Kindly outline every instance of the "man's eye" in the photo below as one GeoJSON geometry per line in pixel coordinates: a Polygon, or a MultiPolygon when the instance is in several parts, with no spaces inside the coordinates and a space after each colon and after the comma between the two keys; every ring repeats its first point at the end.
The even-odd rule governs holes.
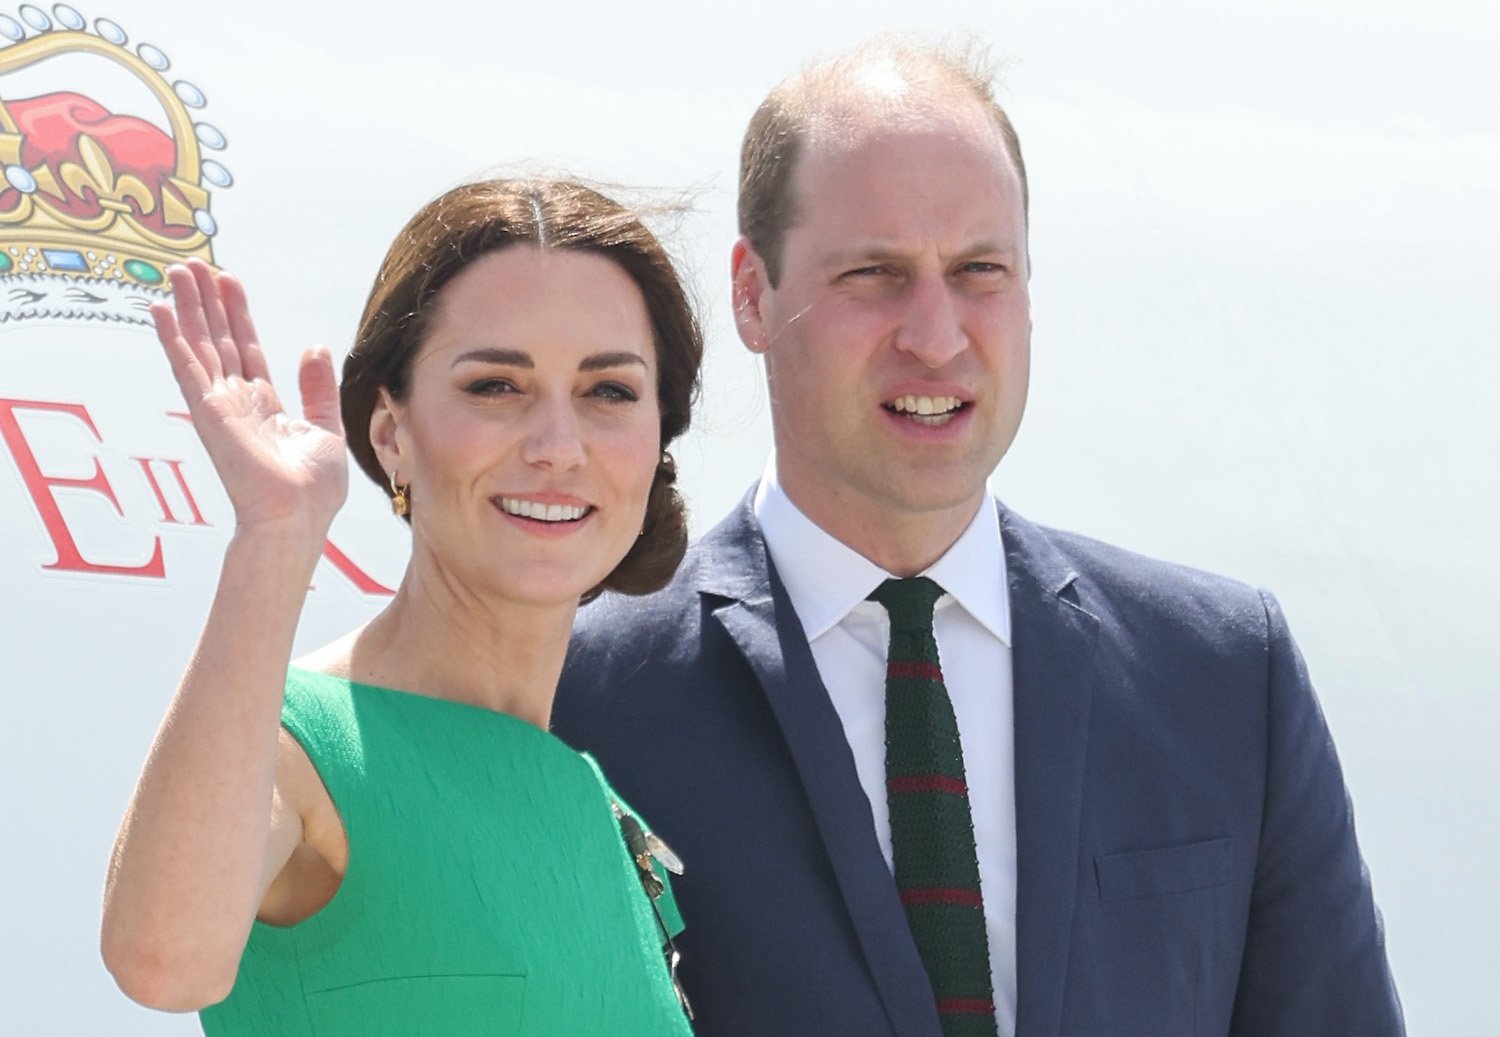
{"type": "Polygon", "coordinates": [[[519,392],[516,386],[507,379],[490,377],[476,380],[468,385],[465,390],[469,394],[482,396],[499,395],[519,392]]]}
{"type": "Polygon", "coordinates": [[[967,273],[982,274],[993,274],[1004,273],[1006,268],[1003,264],[985,261],[971,261],[963,265],[962,270],[967,273]]]}
{"type": "Polygon", "coordinates": [[[846,278],[866,278],[878,276],[888,272],[888,268],[877,265],[851,269],[845,272],[842,276],[846,278]]]}
{"type": "Polygon", "coordinates": [[[629,387],[621,383],[610,381],[598,384],[590,391],[590,395],[610,401],[633,402],[639,399],[638,394],[629,387]]]}

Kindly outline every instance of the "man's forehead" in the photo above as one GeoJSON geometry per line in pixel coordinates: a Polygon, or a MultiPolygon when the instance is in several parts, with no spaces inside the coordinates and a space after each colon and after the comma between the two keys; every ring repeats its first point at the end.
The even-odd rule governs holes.
{"type": "Polygon", "coordinates": [[[793,184],[795,215],[786,228],[790,239],[816,225],[816,246],[809,240],[820,263],[875,260],[931,248],[949,256],[1024,252],[1025,223],[1018,172],[994,124],[979,109],[975,118],[938,113],[912,113],[883,123],[859,116],[827,122],[800,157],[793,184]]]}
{"type": "Polygon", "coordinates": [[[1019,174],[997,127],[979,109],[972,112],[900,112],[883,121],[863,114],[828,119],[810,132],[793,174],[792,194],[797,203],[818,195],[826,205],[830,191],[836,198],[863,189],[922,190],[925,185],[962,173],[981,191],[988,185],[1007,191],[1012,183],[1019,190],[1019,174]]]}

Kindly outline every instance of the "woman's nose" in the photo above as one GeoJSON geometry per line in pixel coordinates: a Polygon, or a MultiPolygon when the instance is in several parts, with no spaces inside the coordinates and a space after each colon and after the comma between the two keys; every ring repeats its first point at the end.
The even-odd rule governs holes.
{"type": "Polygon", "coordinates": [[[584,462],[585,452],[576,415],[571,406],[571,401],[544,402],[533,408],[532,421],[523,444],[522,458],[528,465],[562,471],[576,468],[584,462]]]}

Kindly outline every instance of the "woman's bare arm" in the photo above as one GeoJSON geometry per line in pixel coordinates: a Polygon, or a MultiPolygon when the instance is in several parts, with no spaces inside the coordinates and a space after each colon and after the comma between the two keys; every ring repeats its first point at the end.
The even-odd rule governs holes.
{"type": "Polygon", "coordinates": [[[220,1001],[231,988],[252,922],[272,882],[303,841],[302,811],[311,794],[304,771],[289,765],[280,741],[280,714],[286,670],[302,604],[328,528],[346,493],[347,465],[332,364],[326,352],[309,350],[300,369],[303,419],[285,414],[271,385],[241,289],[234,280],[198,263],[171,272],[175,309],[152,307],[160,338],[200,436],[235,507],[236,524],[204,631],[154,741],[116,841],[106,885],[101,942],[106,963],[128,996],[156,1007],[185,1010],[220,1001]]]}

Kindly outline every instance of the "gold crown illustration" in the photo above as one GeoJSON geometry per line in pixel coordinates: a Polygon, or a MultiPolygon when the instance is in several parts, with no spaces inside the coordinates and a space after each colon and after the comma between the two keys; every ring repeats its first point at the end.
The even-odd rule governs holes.
{"type": "Polygon", "coordinates": [[[134,43],[117,23],[100,17],[91,26],[73,7],[57,3],[49,12],[25,3],[15,17],[0,13],[0,322],[38,317],[95,319],[149,323],[148,305],[167,291],[165,267],[194,256],[213,264],[212,240],[219,228],[210,210],[211,188],[227,188],[234,182],[226,167],[202,153],[222,151],[227,141],[216,127],[193,116],[208,103],[201,89],[184,80],[167,81],[170,59],[152,43],[134,43]],[[124,68],[145,84],[160,105],[160,111],[134,114],[107,107],[108,100],[63,79],[47,80],[39,63],[63,54],[95,57],[124,68]],[[22,70],[28,71],[29,96],[10,96],[6,76],[22,70]]]}

